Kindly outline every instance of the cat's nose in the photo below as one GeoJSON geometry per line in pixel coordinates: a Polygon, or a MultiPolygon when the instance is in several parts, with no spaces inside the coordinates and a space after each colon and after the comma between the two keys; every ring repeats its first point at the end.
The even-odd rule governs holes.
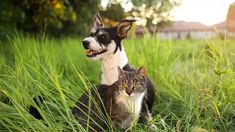
{"type": "Polygon", "coordinates": [[[131,89],[126,89],[126,93],[130,96],[132,94],[133,90],[131,89]]]}

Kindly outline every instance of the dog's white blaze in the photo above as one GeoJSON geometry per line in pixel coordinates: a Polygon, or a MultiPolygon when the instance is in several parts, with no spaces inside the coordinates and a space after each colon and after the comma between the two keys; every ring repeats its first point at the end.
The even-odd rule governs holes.
{"type": "Polygon", "coordinates": [[[97,29],[97,27],[93,27],[90,31],[90,32],[95,33],[97,29]]]}
{"type": "Polygon", "coordinates": [[[97,41],[96,41],[94,37],[88,37],[83,40],[85,41],[89,41],[90,43],[89,47],[90,49],[98,51],[98,50],[102,50],[103,46],[102,48],[97,41]]]}
{"type": "Polygon", "coordinates": [[[122,103],[126,106],[129,111],[129,112],[133,113],[136,119],[139,117],[139,113],[141,112],[142,105],[142,101],[144,97],[145,93],[132,93],[130,96],[125,93],[126,94],[121,94],[116,97],[116,101],[120,103],[122,103]]]}
{"type": "Polygon", "coordinates": [[[118,49],[117,52],[113,53],[115,49],[116,47],[116,46],[115,42],[113,42],[108,46],[107,50],[113,52],[110,54],[108,54],[101,59],[102,75],[102,77],[101,84],[105,84],[110,85],[117,81],[118,79],[118,72],[117,68],[118,66],[122,68],[128,63],[128,60],[123,46],[122,45],[122,50],[118,49]]]}

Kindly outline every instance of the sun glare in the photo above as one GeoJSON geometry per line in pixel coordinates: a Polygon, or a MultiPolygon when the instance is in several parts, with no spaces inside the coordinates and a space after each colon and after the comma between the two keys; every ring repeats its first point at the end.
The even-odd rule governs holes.
{"type": "Polygon", "coordinates": [[[200,22],[206,25],[212,25],[226,20],[227,13],[229,6],[232,2],[235,2],[235,0],[182,0],[182,4],[178,7],[177,7],[172,11],[173,15],[173,20],[174,20],[195,21],[200,22]]]}
{"type": "MultiPolygon", "coordinates": [[[[181,20],[191,22],[195,21],[196,22],[200,22],[208,26],[222,22],[226,20],[226,18],[229,6],[231,3],[235,2],[235,0],[182,0],[182,2],[180,6],[176,7],[172,10],[172,20],[175,21],[181,20]]],[[[122,7],[126,10],[124,11],[129,11],[133,8],[133,4],[131,2],[127,3],[124,2],[124,3],[121,2],[122,7]]],[[[110,0],[101,0],[101,5],[102,7],[106,7],[109,1],[110,0]]]]}

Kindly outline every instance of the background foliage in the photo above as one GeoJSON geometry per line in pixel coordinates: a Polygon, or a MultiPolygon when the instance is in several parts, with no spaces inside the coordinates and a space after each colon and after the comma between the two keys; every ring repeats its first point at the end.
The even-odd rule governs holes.
{"type": "Polygon", "coordinates": [[[81,34],[85,31],[87,31],[89,27],[89,23],[98,9],[98,5],[99,1],[85,0],[21,0],[23,1],[15,0],[4,0],[2,5],[0,5],[1,17],[0,16],[1,29],[4,30],[15,28],[20,30],[38,33],[47,32],[52,35],[69,34],[81,34]],[[9,25],[7,29],[5,25],[9,25]]]}
{"type": "Polygon", "coordinates": [[[137,0],[125,0],[121,1],[117,0],[109,0],[107,7],[100,7],[101,0],[20,0],[5,0],[1,2],[0,9],[0,25],[1,37],[9,31],[10,32],[15,29],[35,33],[50,34],[55,36],[59,36],[67,34],[70,35],[83,35],[88,32],[94,16],[97,11],[100,10],[102,15],[105,19],[108,25],[114,25],[115,22],[127,17],[137,19],[140,21],[140,24],[150,26],[161,26],[168,22],[169,22],[170,10],[179,3],[177,0],[149,0],[145,1],[137,0]],[[127,12],[124,11],[124,5],[129,3],[133,4],[133,8],[127,12]]]}

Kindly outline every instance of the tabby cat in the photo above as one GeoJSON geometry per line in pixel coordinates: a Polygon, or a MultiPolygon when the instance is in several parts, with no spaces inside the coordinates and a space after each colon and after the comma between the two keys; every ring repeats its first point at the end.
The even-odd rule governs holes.
{"type": "Polygon", "coordinates": [[[81,125],[85,128],[87,128],[92,131],[103,131],[109,129],[113,129],[112,126],[116,129],[124,131],[129,129],[130,131],[132,125],[136,122],[141,112],[142,102],[144,98],[147,94],[146,81],[146,72],[145,67],[141,66],[138,71],[134,71],[128,72],[124,71],[118,67],[119,75],[119,79],[113,84],[109,86],[107,85],[99,85],[93,89],[89,92],[85,92],[81,97],[74,108],[72,109],[72,113],[81,125]],[[111,128],[109,124],[112,124],[111,128]]]}

